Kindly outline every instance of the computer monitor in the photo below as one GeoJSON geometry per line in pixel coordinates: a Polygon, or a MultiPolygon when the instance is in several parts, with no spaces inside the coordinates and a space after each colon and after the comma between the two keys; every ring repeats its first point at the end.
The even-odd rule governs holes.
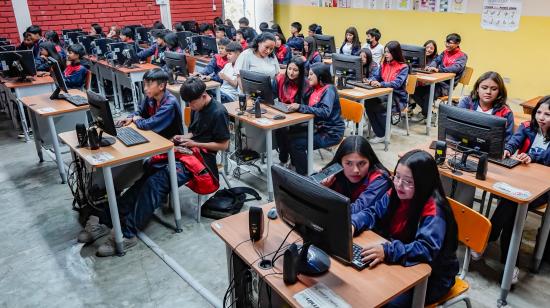
{"type": "Polygon", "coordinates": [[[202,50],[201,54],[211,56],[218,53],[218,49],[216,40],[214,37],[208,36],[203,36],[205,35],[199,37],[201,37],[202,50]]]}
{"type": "Polygon", "coordinates": [[[188,49],[188,40],[187,40],[189,37],[196,36],[196,34],[192,32],[188,31],[180,31],[182,32],[177,32],[175,33],[177,37],[178,45],[182,50],[184,50],[188,49]]]}
{"type": "Polygon", "coordinates": [[[93,49],[93,54],[97,56],[99,58],[105,58],[107,53],[109,52],[108,47],[107,45],[114,42],[112,39],[101,38],[99,39],[94,40],[96,41],[92,41],[91,45],[93,49]]]}
{"type": "Polygon", "coordinates": [[[315,34],[314,37],[315,40],[318,48],[320,52],[324,54],[324,56],[328,56],[330,54],[336,53],[336,48],[334,38],[334,36],[327,35],[315,34]]]}
{"type": "Polygon", "coordinates": [[[0,42],[10,41],[8,39],[4,37],[0,37],[0,42]]]}
{"type": "Polygon", "coordinates": [[[61,91],[68,93],[68,88],[63,77],[63,73],[58,62],[52,57],[48,57],[48,61],[50,65],[51,69],[51,76],[53,79],[56,86],[56,88],[50,97],[51,100],[57,99],[61,99],[63,97],[60,94],[61,91]]]}
{"type": "Polygon", "coordinates": [[[402,44],[401,47],[404,59],[408,64],[411,68],[422,69],[426,67],[425,47],[421,46],[410,45],[402,44]]]}
{"type": "Polygon", "coordinates": [[[100,129],[99,138],[100,139],[99,143],[101,147],[110,146],[116,142],[115,136],[117,135],[116,128],[112,115],[110,107],[109,102],[105,97],[99,94],[92,91],[87,91],[87,98],[90,109],[90,113],[93,120],[92,124],[96,126],[100,129]],[[107,133],[114,137],[104,137],[103,132],[107,133]]]}
{"type": "MultiPolygon", "coordinates": [[[[506,121],[507,119],[445,104],[439,105],[438,126],[438,140],[446,141],[448,145],[452,147],[456,145],[456,149],[462,152],[471,152],[479,155],[481,151],[487,153],[489,158],[498,159],[502,158],[505,143],[506,121]]],[[[471,172],[476,170],[477,164],[471,161],[467,161],[467,155],[465,155],[459,163],[457,159],[449,161],[459,169],[471,172]]]]}
{"type": "Polygon", "coordinates": [[[193,47],[191,48],[189,48],[192,55],[200,55],[204,54],[202,41],[201,36],[198,35],[190,37],[188,43],[191,43],[193,47]]]}
{"type": "Polygon", "coordinates": [[[190,31],[195,33],[199,33],[198,24],[196,21],[183,21],[182,24],[184,28],[186,31],[190,31]]]}
{"type": "Polygon", "coordinates": [[[16,50],[16,46],[14,45],[2,45],[4,46],[0,46],[0,51],[14,51],[16,50]]]}
{"type": "Polygon", "coordinates": [[[137,27],[134,29],[135,41],[142,44],[145,43],[149,43],[150,40],[149,35],[149,29],[145,27],[137,27]]]}
{"type": "Polygon", "coordinates": [[[260,99],[260,102],[269,105],[274,105],[274,95],[271,84],[271,76],[264,74],[245,70],[241,70],[240,75],[242,84],[243,92],[251,97],[260,99]]]}
{"type": "Polygon", "coordinates": [[[362,82],[363,78],[363,71],[362,67],[361,58],[358,56],[347,55],[335,53],[332,57],[332,70],[334,76],[342,76],[348,79],[354,80],[362,82]]]}
{"type": "Polygon", "coordinates": [[[0,46],[5,46],[10,44],[10,41],[6,40],[4,41],[0,41],[0,46]]]}
{"type": "Polygon", "coordinates": [[[0,63],[2,74],[6,77],[19,77],[18,82],[31,81],[31,79],[27,77],[36,75],[36,69],[34,60],[34,56],[32,50],[20,50],[18,51],[8,51],[0,52],[0,63]]]}
{"type": "Polygon", "coordinates": [[[164,58],[166,65],[169,70],[169,77],[170,75],[169,82],[170,84],[174,84],[177,79],[177,76],[181,76],[188,77],[189,75],[187,68],[186,56],[184,53],[172,52],[166,51],[164,54],[164,58]]]}
{"type": "Polygon", "coordinates": [[[66,35],[67,38],[66,41],[67,42],[72,45],[78,43],[78,37],[84,35],[86,35],[86,33],[82,32],[67,32],[66,35]]]}
{"type": "Polygon", "coordinates": [[[302,176],[281,166],[274,165],[271,167],[276,209],[279,217],[303,238],[304,245],[310,244],[314,245],[344,264],[351,264],[353,258],[352,247],[353,243],[351,229],[350,199],[332,190],[317,183],[309,177],[302,176]]]}
{"type": "Polygon", "coordinates": [[[135,44],[129,44],[121,42],[116,42],[114,43],[107,44],[108,48],[110,52],[110,59],[114,65],[119,66],[132,67],[133,64],[139,62],[135,49],[135,44]]]}
{"type": "Polygon", "coordinates": [[[88,35],[80,35],[82,36],[78,36],[77,39],[80,44],[82,44],[85,49],[87,54],[93,54],[93,48],[91,43],[98,38],[96,36],[88,35]]]}
{"type": "Polygon", "coordinates": [[[83,29],[79,28],[75,28],[73,29],[62,29],[62,35],[65,37],[66,34],[70,32],[83,32],[83,29]]]}

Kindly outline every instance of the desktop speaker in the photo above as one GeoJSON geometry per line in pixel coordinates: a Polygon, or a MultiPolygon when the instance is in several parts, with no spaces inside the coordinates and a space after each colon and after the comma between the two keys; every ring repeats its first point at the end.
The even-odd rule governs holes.
{"type": "Polygon", "coordinates": [[[246,99],[246,95],[244,94],[239,94],[239,110],[242,112],[246,111],[247,104],[246,99]]]}
{"type": "Polygon", "coordinates": [[[446,153],[447,146],[445,141],[437,141],[435,145],[435,153],[434,157],[437,164],[439,165],[445,163],[446,153]]]}
{"type": "Polygon", "coordinates": [[[95,150],[99,149],[100,145],[100,139],[96,129],[97,128],[91,127],[88,130],[88,135],[89,145],[91,150],[95,150]]]}
{"type": "Polygon", "coordinates": [[[488,154],[484,153],[479,156],[479,158],[476,173],[476,179],[483,180],[487,179],[486,178],[488,166],[488,154]]]}
{"type": "Polygon", "coordinates": [[[297,279],[298,271],[298,265],[300,257],[297,245],[293,243],[289,247],[285,252],[283,262],[284,260],[283,269],[283,279],[286,284],[292,284],[296,283],[297,279]]]}
{"type": "Polygon", "coordinates": [[[257,241],[261,239],[263,234],[263,212],[262,208],[258,207],[250,207],[249,212],[249,227],[250,239],[253,241],[257,241]]]}
{"type": "Polygon", "coordinates": [[[88,139],[87,130],[85,125],[81,123],[77,124],[76,125],[76,131],[78,143],[79,147],[84,148],[82,147],[86,147],[88,143],[88,139]]]}

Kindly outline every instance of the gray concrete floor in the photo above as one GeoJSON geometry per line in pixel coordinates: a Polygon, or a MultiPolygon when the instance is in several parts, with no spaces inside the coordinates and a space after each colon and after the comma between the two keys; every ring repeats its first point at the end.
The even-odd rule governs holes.
{"type": "MultiPolygon", "coordinates": [[[[81,227],[78,222],[76,213],[71,208],[72,197],[67,185],[61,185],[55,163],[45,155],[47,161],[39,165],[33,142],[25,143],[18,139],[5,114],[0,114],[0,235],[0,307],[205,307],[209,304],[176,274],[146,246],[141,242],[123,257],[97,258],[94,253],[99,243],[85,247],[77,243],[75,238],[81,227]]],[[[180,188],[180,197],[182,201],[184,229],[179,235],[154,221],[143,231],[211,292],[221,299],[227,287],[227,276],[224,244],[210,229],[211,219],[204,219],[198,224],[191,218],[197,200],[186,188],[180,188]]],[[[541,218],[529,213],[520,256],[520,282],[509,296],[509,307],[541,307],[546,305],[550,295],[550,266],[544,264],[540,273],[535,275],[528,272],[527,267],[534,244],[534,240],[541,218]]],[[[490,245],[484,261],[472,263],[470,273],[467,279],[471,286],[469,293],[475,307],[495,307],[499,291],[499,281],[502,268],[498,261],[498,245],[490,245]]],[[[411,136],[407,137],[402,129],[394,128],[389,152],[384,152],[382,144],[373,146],[383,163],[392,170],[397,160],[397,154],[433,139],[422,134],[424,126],[412,125],[411,136]]],[[[230,178],[232,185],[250,185],[260,190],[265,199],[265,182],[256,176],[243,175],[240,181],[230,178]]],[[[316,153],[315,164],[317,169],[328,161],[331,154],[325,153],[323,162],[316,153]]],[[[172,222],[172,215],[163,217],[172,222]]],[[[71,158],[65,154],[65,161],[71,158]]]]}

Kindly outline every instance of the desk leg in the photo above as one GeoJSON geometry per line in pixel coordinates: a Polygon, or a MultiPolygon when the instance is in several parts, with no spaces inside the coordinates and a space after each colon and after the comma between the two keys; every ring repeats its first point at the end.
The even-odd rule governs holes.
{"type": "Polygon", "coordinates": [[[138,92],[136,88],[136,83],[132,83],[132,88],[131,86],[133,102],[134,107],[134,111],[137,111],[138,109],[138,92]]]}
{"type": "Polygon", "coordinates": [[[511,285],[512,277],[518,254],[525,222],[527,212],[528,208],[528,204],[518,204],[516,214],[512,236],[509,249],[507,256],[501,286],[501,292],[500,297],[497,302],[499,306],[507,304],[506,299],[510,289],[511,285]]]}
{"type": "Polygon", "coordinates": [[[26,142],[30,141],[28,129],[28,125],[26,121],[26,117],[23,105],[21,101],[20,101],[18,97],[16,101],[17,102],[20,118],[21,127],[23,131],[25,142],[26,142]]]}
{"type": "Polygon", "coordinates": [[[36,116],[34,112],[31,112],[30,119],[31,128],[33,129],[34,139],[35,146],[39,160],[40,164],[44,161],[43,156],[41,142],[42,138],[40,133],[37,127],[38,127],[36,119],[36,116]]]}
{"type": "Polygon", "coordinates": [[[393,92],[390,92],[388,96],[387,106],[386,115],[385,136],[384,137],[384,151],[388,151],[388,145],[390,141],[391,131],[391,122],[392,110],[393,96],[393,92]]]}
{"type": "Polygon", "coordinates": [[[115,108],[119,110],[119,111],[123,109],[122,105],[121,107],[121,102],[119,94],[118,81],[117,83],[116,75],[113,70],[112,72],[111,70],[111,78],[113,89],[113,94],[115,106],[115,108]]]}
{"type": "Polygon", "coordinates": [[[450,79],[450,86],[448,96],[448,102],[446,102],[450,105],[452,105],[452,97],[454,89],[454,77],[450,79]]]}
{"type": "MultiPolygon", "coordinates": [[[[540,265],[545,249],[550,229],[550,217],[548,217],[550,210],[545,212],[543,218],[543,223],[539,235],[537,239],[537,244],[535,248],[535,253],[532,261],[531,270],[534,274],[539,272],[540,265]]],[[[549,205],[550,203],[550,193],[546,196],[548,197],[549,205]]]]}
{"type": "Polygon", "coordinates": [[[314,144],[313,146],[314,138],[314,121],[315,120],[311,119],[308,122],[308,129],[307,160],[308,165],[307,168],[307,174],[310,175],[313,173],[313,158],[314,148],[313,150],[314,144]]]}
{"type": "Polygon", "coordinates": [[[67,181],[67,177],[64,166],[64,163],[62,159],[61,152],[58,139],[57,134],[55,127],[54,121],[52,116],[48,116],[50,117],[47,117],[49,129],[51,134],[55,153],[57,166],[62,180],[62,184],[65,184],[67,181]]]}
{"type": "Polygon", "coordinates": [[[429,99],[427,115],[426,122],[426,134],[429,135],[430,133],[431,124],[432,116],[433,106],[435,91],[435,83],[431,83],[430,86],[429,99]]]}
{"type": "Polygon", "coordinates": [[[107,192],[111,219],[113,226],[115,241],[116,252],[120,256],[124,255],[123,248],[123,238],[119,216],[116,195],[112,175],[111,171],[111,167],[103,167],[103,174],[107,192]]]}
{"type": "Polygon", "coordinates": [[[98,86],[98,89],[99,93],[103,96],[105,96],[104,80],[103,79],[100,73],[99,74],[99,69],[97,69],[97,73],[96,78],[98,86]]]}
{"type": "Polygon", "coordinates": [[[172,201],[175,219],[176,228],[176,232],[178,233],[182,232],[181,225],[181,215],[179,198],[177,177],[176,170],[176,166],[174,150],[172,148],[167,152],[168,156],[169,170],[170,174],[171,194],[172,201]]]}
{"type": "Polygon", "coordinates": [[[414,287],[413,296],[412,307],[417,308],[423,308],[425,303],[425,296],[427,289],[428,277],[424,279],[418,284],[414,287]]]}
{"type": "Polygon", "coordinates": [[[268,202],[272,202],[274,198],[273,188],[272,177],[271,167],[273,163],[272,137],[272,129],[271,131],[270,129],[265,131],[266,142],[267,162],[267,176],[268,202]]]}

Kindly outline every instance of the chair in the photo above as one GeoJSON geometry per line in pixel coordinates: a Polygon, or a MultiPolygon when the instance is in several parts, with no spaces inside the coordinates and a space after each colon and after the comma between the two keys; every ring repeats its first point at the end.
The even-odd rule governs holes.
{"type": "Polygon", "coordinates": [[[188,73],[191,74],[195,72],[196,64],[196,58],[193,57],[189,55],[186,55],[186,61],[187,65],[188,73]]]}
{"type": "MultiPolygon", "coordinates": [[[[453,103],[458,103],[459,99],[464,95],[464,90],[466,86],[470,84],[471,78],[473,74],[473,68],[469,67],[465,67],[464,73],[458,81],[459,82],[457,83],[462,85],[460,96],[453,96],[452,99],[453,103]]],[[[448,100],[448,96],[442,96],[437,99],[444,102],[448,100]]]]}
{"type": "Polygon", "coordinates": [[[406,126],[407,136],[409,136],[409,119],[408,115],[409,109],[410,97],[415,93],[416,85],[418,77],[415,75],[408,75],[406,85],[406,91],[408,95],[407,100],[407,107],[402,111],[405,113],[405,117],[406,123],[405,121],[406,126]]]}
{"type": "Polygon", "coordinates": [[[449,203],[453,212],[458,228],[458,240],[466,246],[464,260],[460,275],[455,278],[455,283],[451,290],[438,302],[426,307],[447,307],[463,300],[467,307],[471,307],[470,299],[464,294],[469,288],[468,283],[464,280],[467,274],[470,261],[470,252],[472,249],[477,252],[483,252],[487,245],[491,229],[491,223],[487,218],[474,210],[452,199],[448,198],[449,203]]]}

